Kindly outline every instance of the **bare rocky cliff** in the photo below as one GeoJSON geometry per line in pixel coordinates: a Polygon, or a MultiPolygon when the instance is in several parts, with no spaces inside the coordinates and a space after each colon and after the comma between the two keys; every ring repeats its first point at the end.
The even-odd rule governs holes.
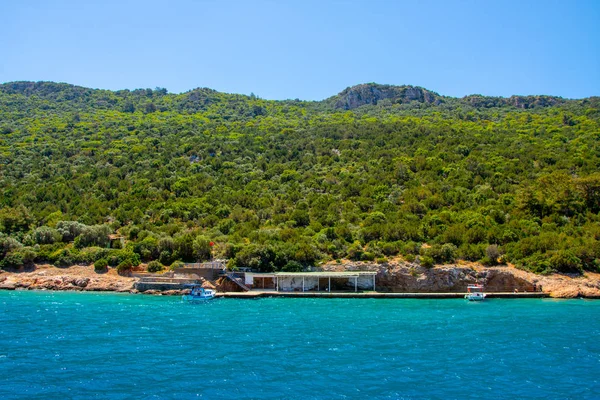
{"type": "Polygon", "coordinates": [[[333,107],[339,109],[351,110],[364,105],[374,105],[383,100],[388,99],[395,103],[406,103],[416,101],[421,103],[438,104],[442,103],[442,98],[437,94],[420,87],[410,86],[399,86],[372,84],[362,84],[347,88],[343,91],[329,100],[333,102],[333,107]]]}
{"type": "Polygon", "coordinates": [[[331,271],[350,271],[354,270],[377,271],[377,291],[417,293],[449,293],[453,292],[464,293],[468,284],[479,283],[484,284],[486,292],[512,292],[516,290],[520,292],[543,291],[553,297],[567,298],[582,297],[600,297],[600,274],[588,273],[583,276],[572,276],[557,274],[546,276],[538,275],[517,269],[511,266],[485,267],[478,265],[446,265],[428,269],[414,263],[397,261],[383,264],[355,262],[348,262],[340,264],[326,264],[323,269],[331,271]]]}
{"type": "MultiPolygon", "coordinates": [[[[455,98],[444,96],[418,86],[405,85],[401,86],[367,83],[349,87],[338,94],[322,101],[335,109],[352,110],[367,105],[376,105],[384,99],[394,104],[420,103],[435,106],[443,104],[452,107],[465,105],[477,108],[512,107],[523,109],[528,109],[542,107],[549,107],[563,104],[573,100],[564,99],[560,97],[539,95],[515,95],[510,97],[484,96],[475,94],[466,96],[462,98],[455,98]]],[[[594,97],[583,101],[598,102],[594,97]]]]}

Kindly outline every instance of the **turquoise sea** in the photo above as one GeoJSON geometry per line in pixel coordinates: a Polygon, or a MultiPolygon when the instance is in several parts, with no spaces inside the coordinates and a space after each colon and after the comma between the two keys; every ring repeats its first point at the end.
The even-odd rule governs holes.
{"type": "Polygon", "coordinates": [[[471,399],[537,399],[600,399],[600,301],[574,300],[489,300],[481,304],[458,300],[352,299],[271,299],[249,300],[220,299],[204,304],[185,304],[177,297],[158,297],[126,294],[6,291],[0,292],[0,399],[163,399],[176,398],[237,399],[471,399]]]}

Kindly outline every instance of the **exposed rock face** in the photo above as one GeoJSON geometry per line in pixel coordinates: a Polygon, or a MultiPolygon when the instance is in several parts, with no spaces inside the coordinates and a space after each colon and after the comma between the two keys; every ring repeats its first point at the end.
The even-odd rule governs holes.
{"type": "Polygon", "coordinates": [[[120,276],[113,270],[105,274],[98,274],[94,272],[93,266],[75,266],[67,269],[57,268],[50,266],[39,266],[35,270],[30,272],[10,273],[3,272],[0,276],[0,289],[6,289],[10,290],[19,289],[55,290],[92,291],[105,291],[128,292],[132,290],[135,279],[126,277],[120,276]]]}
{"type": "Polygon", "coordinates": [[[355,262],[342,264],[326,264],[323,269],[330,271],[377,271],[377,290],[382,291],[415,293],[448,292],[465,292],[468,284],[481,283],[485,285],[485,290],[489,292],[526,292],[542,290],[553,297],[567,298],[580,297],[600,297],[600,274],[588,273],[584,276],[569,276],[556,274],[548,276],[541,276],[507,266],[495,267],[448,265],[427,269],[415,263],[399,262],[392,262],[385,264],[377,264],[355,262]]]}
{"type": "Polygon", "coordinates": [[[377,290],[381,291],[418,293],[437,292],[465,292],[468,285],[475,283],[485,283],[486,290],[500,292],[519,290],[520,291],[532,291],[533,283],[527,280],[515,276],[509,272],[498,269],[477,270],[472,268],[453,265],[427,269],[417,264],[400,262],[396,263],[382,264],[352,263],[341,266],[330,265],[325,268],[331,270],[344,270],[348,271],[359,270],[377,271],[377,290]]]}
{"type": "Polygon", "coordinates": [[[527,109],[537,107],[548,107],[556,105],[565,102],[562,98],[550,96],[513,96],[507,99],[508,103],[518,108],[527,109]]]}
{"type": "Polygon", "coordinates": [[[220,277],[216,282],[216,286],[209,283],[205,285],[205,284],[201,285],[206,288],[215,289],[221,292],[242,292],[243,290],[236,284],[225,277],[220,277]]]}
{"type": "Polygon", "coordinates": [[[390,291],[417,292],[465,292],[468,284],[483,283],[487,291],[495,292],[532,291],[534,286],[530,281],[517,277],[508,272],[496,269],[480,271],[467,267],[449,266],[427,269],[420,266],[410,265],[398,266],[383,270],[378,274],[379,290],[384,289],[390,291]]]}
{"type": "MultiPolygon", "coordinates": [[[[385,264],[380,264],[357,262],[346,262],[342,264],[327,264],[322,267],[327,271],[376,271],[377,291],[416,293],[442,293],[447,292],[464,293],[468,284],[475,283],[483,283],[487,292],[511,292],[515,290],[523,292],[541,289],[552,297],[563,298],[585,297],[600,298],[600,274],[587,272],[584,276],[558,275],[540,276],[508,266],[494,267],[489,268],[478,265],[448,265],[427,269],[417,264],[399,261],[393,261],[385,264]]],[[[109,291],[139,293],[134,287],[135,278],[119,276],[113,269],[103,275],[95,273],[92,266],[76,266],[65,269],[48,266],[39,266],[32,272],[9,273],[0,270],[0,289],[10,290],[21,289],[89,291],[109,291]]],[[[202,286],[224,292],[241,291],[240,287],[229,280],[222,277],[213,285],[210,281],[202,279],[202,286]]],[[[180,295],[190,290],[146,290],[144,294],[180,295]]],[[[371,290],[370,280],[359,281],[359,287],[365,290],[371,290]]],[[[344,289],[345,284],[335,281],[331,285],[342,285],[336,289],[344,289]]]]}
{"type": "Polygon", "coordinates": [[[334,108],[351,110],[361,106],[370,104],[375,105],[381,100],[388,99],[396,103],[404,103],[414,101],[426,103],[440,104],[442,101],[440,96],[423,88],[411,86],[398,86],[371,84],[361,84],[346,89],[336,96],[336,100],[334,103],[334,108]]]}

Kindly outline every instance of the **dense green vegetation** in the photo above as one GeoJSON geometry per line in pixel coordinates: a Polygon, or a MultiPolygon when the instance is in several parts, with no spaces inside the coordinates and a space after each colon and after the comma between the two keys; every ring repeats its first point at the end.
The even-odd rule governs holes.
{"type": "Polygon", "coordinates": [[[329,259],[378,260],[399,255],[427,266],[463,259],[491,265],[508,261],[535,272],[600,270],[600,99],[569,100],[540,96],[501,98],[471,96],[461,99],[447,98],[420,88],[361,85],[321,102],[269,101],[252,96],[232,95],[201,88],[176,96],[163,89],[110,92],[63,84],[19,82],[0,85],[0,267],[13,268],[32,262],[49,262],[61,266],[92,262],[100,272],[110,265],[124,271],[145,261],[156,271],[171,263],[229,257],[232,266],[274,270],[297,270],[329,259]],[[114,232],[128,238],[124,248],[108,237],[114,232]]]}

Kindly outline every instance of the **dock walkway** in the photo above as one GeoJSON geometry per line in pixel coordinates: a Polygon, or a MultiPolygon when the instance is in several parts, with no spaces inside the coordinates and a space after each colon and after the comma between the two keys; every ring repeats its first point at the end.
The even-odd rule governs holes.
{"type": "MultiPolygon", "coordinates": [[[[398,293],[376,292],[334,292],[330,293],[316,292],[288,292],[266,291],[257,291],[253,290],[248,292],[231,292],[217,293],[215,297],[228,298],[244,298],[249,299],[269,297],[308,298],[372,298],[389,299],[393,298],[416,299],[455,299],[464,298],[465,293],[398,293]]],[[[496,293],[486,293],[486,298],[490,299],[497,298],[544,298],[549,297],[548,294],[540,292],[520,292],[516,293],[510,292],[500,292],[496,293]]]]}

